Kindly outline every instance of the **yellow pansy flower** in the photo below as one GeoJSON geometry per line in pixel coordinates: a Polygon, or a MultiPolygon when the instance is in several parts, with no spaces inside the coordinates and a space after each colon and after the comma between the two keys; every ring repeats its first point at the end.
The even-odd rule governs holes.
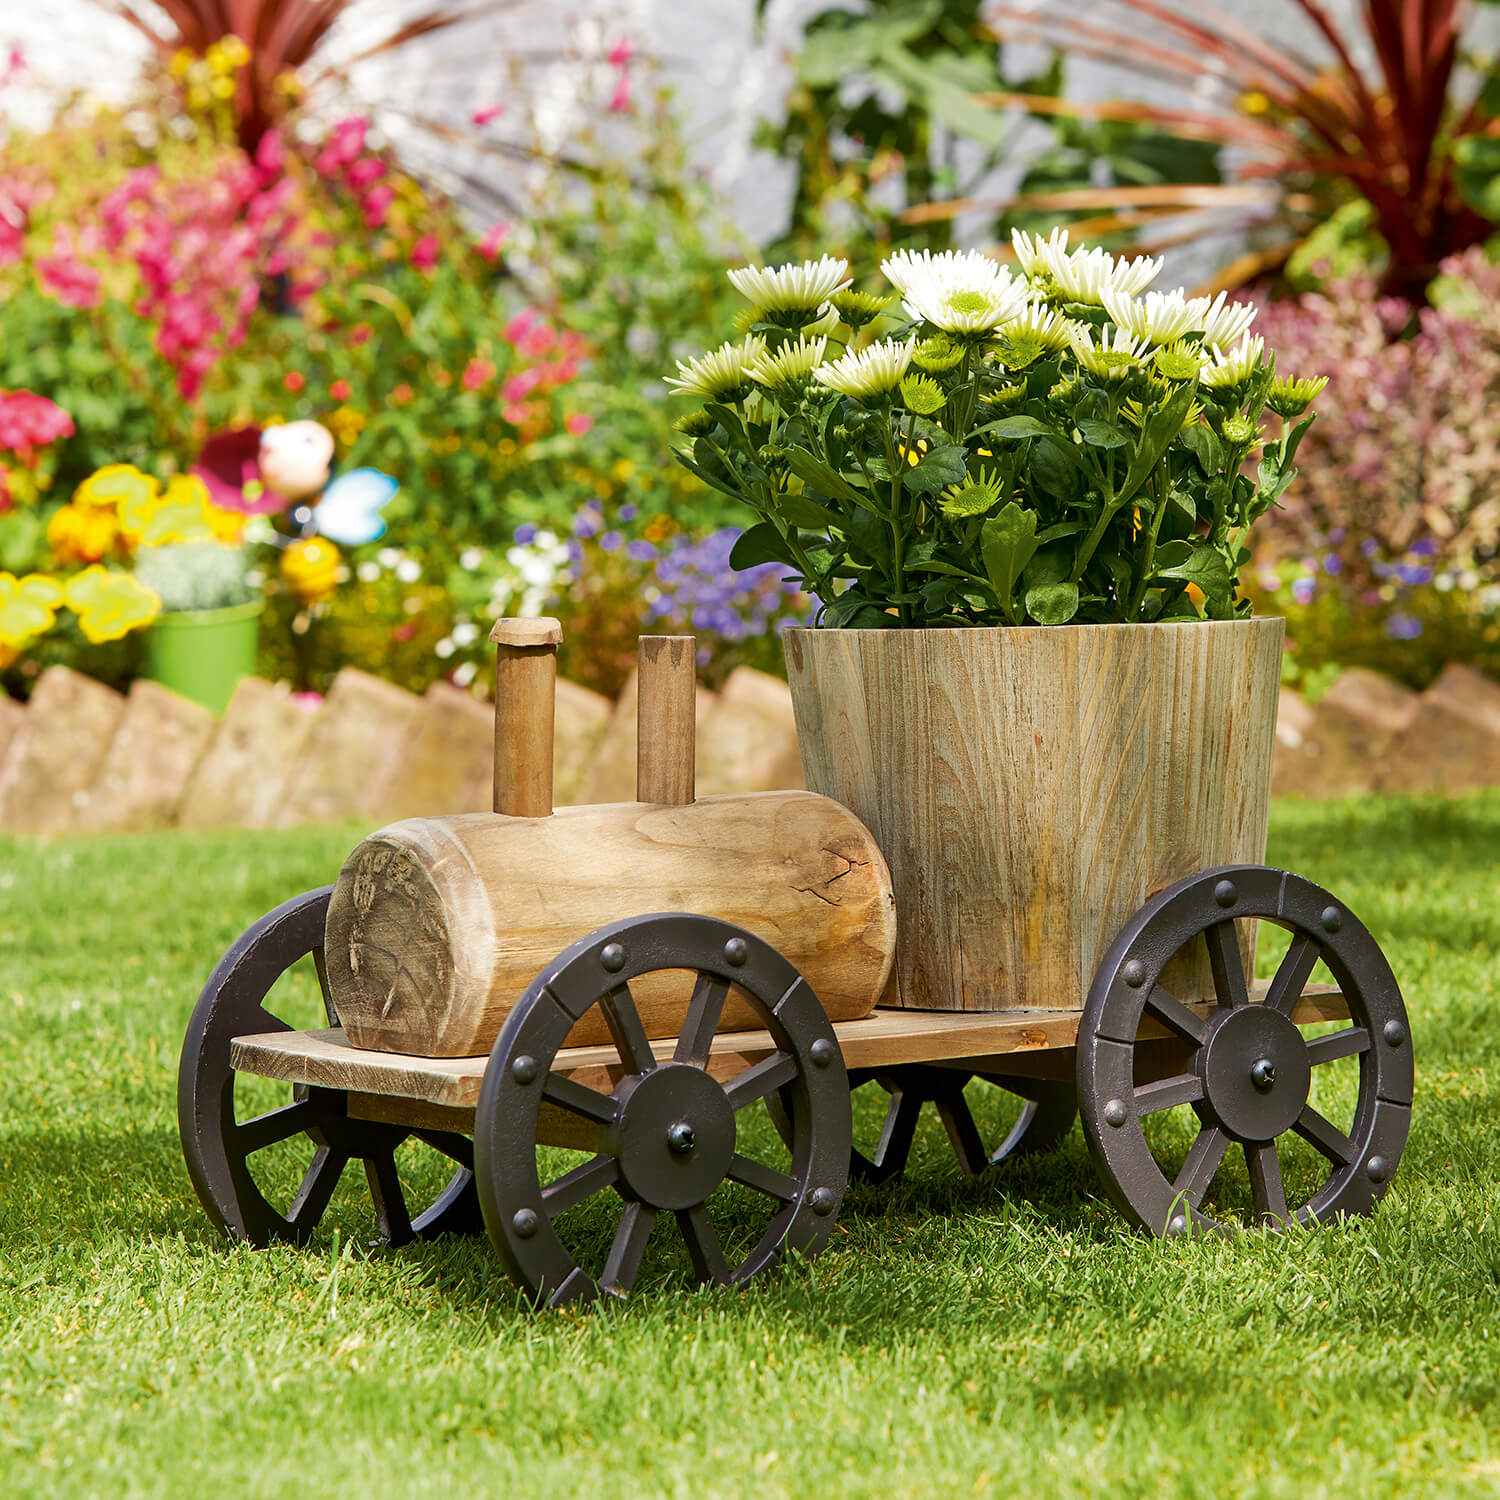
{"type": "Polygon", "coordinates": [[[61,561],[72,563],[92,563],[98,561],[111,551],[119,534],[117,517],[111,509],[100,506],[86,506],[73,503],[61,507],[50,519],[46,533],[49,546],[61,561]]]}
{"type": "Polygon", "coordinates": [[[73,504],[103,507],[118,507],[127,503],[139,505],[156,498],[160,492],[159,481],[130,464],[115,464],[102,467],[82,482],[74,492],[73,504]]]}
{"type": "Polygon", "coordinates": [[[18,579],[8,572],[0,572],[0,645],[18,651],[51,628],[55,621],[56,610],[63,600],[63,590],[56,580],[46,575],[30,574],[18,579]]]}
{"type": "Polygon", "coordinates": [[[79,624],[86,638],[94,644],[120,639],[131,631],[150,623],[161,611],[161,600],[157,594],[140,583],[132,574],[110,571],[101,566],[95,565],[74,576],[65,587],[64,603],[79,616],[79,624]]]}

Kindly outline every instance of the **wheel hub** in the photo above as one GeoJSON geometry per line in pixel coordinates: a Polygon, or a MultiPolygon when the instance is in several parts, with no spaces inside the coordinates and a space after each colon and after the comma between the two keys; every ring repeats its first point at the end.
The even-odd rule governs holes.
{"type": "Polygon", "coordinates": [[[655,1208],[673,1210],[688,1208],[702,1202],[723,1179],[734,1155],[736,1136],[734,1111],[721,1085],[699,1068],[684,1064],[667,1064],[635,1079],[623,1098],[612,1145],[618,1158],[622,1188],[631,1196],[655,1208]]]}
{"type": "Polygon", "coordinates": [[[1307,1104],[1311,1075],[1311,1065],[1305,1041],[1293,1021],[1266,1006],[1254,1005],[1227,1011],[1210,1034],[1199,1055],[1198,1070],[1203,1082],[1205,1106],[1215,1122],[1241,1141],[1265,1142],[1288,1130],[1307,1104]]]}

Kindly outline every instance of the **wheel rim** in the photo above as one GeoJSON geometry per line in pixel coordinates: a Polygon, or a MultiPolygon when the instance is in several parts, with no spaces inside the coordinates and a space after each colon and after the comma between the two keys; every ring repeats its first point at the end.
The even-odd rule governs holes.
{"type": "Polygon", "coordinates": [[[357,1160],[365,1167],[381,1240],[392,1245],[445,1233],[475,1233],[482,1227],[472,1180],[472,1144],[461,1134],[355,1120],[347,1115],[347,1094],[336,1090],[296,1087],[291,1103],[243,1121],[235,1119],[235,1073],[229,1057],[233,1037],[293,1029],[265,1003],[276,981],[304,956],[314,958],[328,1024],[336,1024],[322,958],[325,921],[331,886],[289,900],[248,929],[225,954],[202,991],[190,1021],[180,1060],[178,1092],[179,1129],[190,1177],[204,1209],[220,1231],[260,1249],[274,1242],[306,1243],[325,1213],[346,1166],[357,1160]],[[266,1196],[250,1167],[254,1155],[301,1135],[308,1136],[314,1148],[310,1164],[284,1212],[266,1196]],[[397,1150],[414,1137],[456,1162],[459,1168],[424,1211],[412,1217],[397,1160],[397,1150]]]}
{"type": "Polygon", "coordinates": [[[531,1297],[553,1306],[631,1290],[640,1274],[648,1240],[659,1217],[674,1217],[699,1282],[742,1284],[774,1265],[788,1246],[811,1257],[830,1236],[847,1179],[851,1134],[848,1082],[832,1027],[810,987],[772,947],[729,924],[693,915],[659,915],[612,924],[569,948],[530,986],[502,1028],[486,1070],[476,1115],[475,1172],[483,1218],[510,1273],[531,1297]],[[694,970],[693,995],[670,1057],[658,1061],[646,1037],[630,982],[662,970],[694,970]],[[608,1094],[550,1071],[576,1019],[597,1005],[605,1015],[619,1060],[618,1079],[608,1094]],[[708,1069],[711,1046],[731,985],[752,1007],[776,1044],[775,1053],[720,1080],[708,1069]],[[769,1201],[770,1222],[746,1254],[728,1263],[706,1200],[724,1183],[734,1183],[769,1201]],[[782,1171],[747,1153],[739,1128],[742,1111],[784,1089],[793,1094],[795,1123],[788,1170],[782,1171]],[[598,1275],[589,1274],[556,1223],[569,1210],[603,1193],[618,1194],[623,1206],[598,1275]],[[536,1156],[543,1103],[596,1132],[593,1154],[581,1165],[544,1185],[536,1156]]]}
{"type": "Polygon", "coordinates": [[[1099,966],[1082,1018],[1078,1046],[1079,1098],[1085,1133],[1112,1197],[1127,1215],[1151,1233],[1228,1232],[1234,1228],[1199,1207],[1234,1146],[1243,1151],[1255,1222],[1269,1228],[1370,1212],[1389,1186],[1407,1137],[1413,1088],[1412,1047],[1405,1008],[1390,966],[1363,924],[1325,890],[1296,875],[1256,866],[1234,866],[1187,878],[1157,895],[1128,923],[1099,966]],[[1261,1004],[1251,1002],[1234,923],[1251,918],[1286,930],[1292,939],[1261,1004]],[[1320,961],[1345,995],[1350,1020],[1338,1030],[1309,1040],[1288,1018],[1320,961]],[[1214,1009],[1203,1018],[1159,984],[1165,964],[1201,936],[1207,946],[1215,996],[1214,1009]],[[1333,1123],[1308,1097],[1322,1067],[1357,1059],[1357,1092],[1348,1131],[1333,1123]],[[1189,1105],[1198,1125],[1181,1165],[1169,1172],[1148,1140],[1142,1121],[1181,1105],[1189,1105]],[[1312,1148],[1326,1177],[1297,1207],[1288,1204],[1278,1140],[1283,1151],[1302,1142],[1312,1148]],[[1141,1082],[1143,1019],[1177,1040],[1187,1061],[1141,1082]]]}

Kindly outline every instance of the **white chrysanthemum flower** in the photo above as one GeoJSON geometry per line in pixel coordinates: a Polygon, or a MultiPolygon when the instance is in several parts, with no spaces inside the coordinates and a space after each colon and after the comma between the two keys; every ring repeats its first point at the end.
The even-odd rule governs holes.
{"type": "Polygon", "coordinates": [[[1123,327],[1101,329],[1097,341],[1088,326],[1071,324],[1071,347],[1080,364],[1096,376],[1106,379],[1119,379],[1133,370],[1146,346],[1145,341],[1131,336],[1123,327]]]}
{"type": "Polygon", "coordinates": [[[820,260],[786,264],[776,268],[746,267],[730,270],[727,275],[734,287],[759,311],[776,313],[817,312],[836,293],[851,284],[846,260],[825,255],[820,260]]]}
{"type": "Polygon", "coordinates": [[[815,337],[833,333],[841,321],[839,311],[829,302],[814,320],[802,326],[800,334],[804,337],[815,337]]]}
{"type": "Polygon", "coordinates": [[[989,284],[999,278],[1001,267],[992,258],[977,251],[946,251],[935,254],[925,250],[918,252],[901,249],[881,263],[881,271],[903,297],[919,286],[937,283],[978,287],[989,284]]]}
{"type": "Polygon", "coordinates": [[[1230,350],[1216,350],[1212,361],[1204,365],[1199,375],[1200,384],[1213,389],[1234,387],[1248,380],[1260,367],[1264,350],[1264,338],[1257,335],[1244,337],[1230,350]]]}
{"type": "Polygon", "coordinates": [[[1139,300],[1111,285],[1102,292],[1103,304],[1115,325],[1154,346],[1171,344],[1190,332],[1199,331],[1209,307],[1207,298],[1187,299],[1180,289],[1165,293],[1149,292],[1139,300]]]}
{"type": "Polygon", "coordinates": [[[1024,312],[1028,304],[1030,288],[1004,271],[983,285],[943,276],[916,280],[903,300],[903,310],[912,319],[924,321],[945,332],[956,334],[972,334],[994,329],[1011,322],[1024,312]]]}
{"type": "Polygon", "coordinates": [[[1046,269],[1060,294],[1068,301],[1102,306],[1103,291],[1108,288],[1132,297],[1143,291],[1160,272],[1165,262],[1144,258],[1129,262],[1117,259],[1104,249],[1078,249],[1070,254],[1049,244],[1042,247],[1046,269]]]}
{"type": "Polygon", "coordinates": [[[906,374],[911,361],[915,340],[910,338],[904,345],[891,339],[877,342],[860,351],[847,353],[836,361],[818,367],[812,371],[813,379],[830,388],[855,399],[872,399],[886,394],[895,388],[906,374]]]}
{"type": "Polygon", "coordinates": [[[1066,255],[1069,233],[1067,228],[1059,226],[1052,230],[1045,241],[1039,235],[1034,238],[1023,230],[1013,230],[1012,241],[1017,260],[1023,272],[1029,276],[1049,272],[1048,254],[1066,255]]]}
{"type": "Polygon", "coordinates": [[[746,367],[746,374],[759,384],[772,388],[793,385],[807,377],[823,360],[828,339],[825,335],[814,340],[800,338],[794,342],[784,343],[776,352],[764,352],[758,360],[746,367]]]}
{"type": "Polygon", "coordinates": [[[1204,312],[1202,323],[1205,343],[1221,350],[1227,349],[1239,342],[1248,331],[1255,318],[1257,310],[1253,305],[1242,303],[1227,303],[1227,295],[1221,291],[1204,312]]]}
{"type": "Polygon", "coordinates": [[[748,366],[759,360],[765,351],[765,340],[752,334],[739,343],[727,342],[715,350],[696,359],[676,362],[680,377],[667,377],[665,383],[680,393],[712,400],[749,384],[748,366]]]}

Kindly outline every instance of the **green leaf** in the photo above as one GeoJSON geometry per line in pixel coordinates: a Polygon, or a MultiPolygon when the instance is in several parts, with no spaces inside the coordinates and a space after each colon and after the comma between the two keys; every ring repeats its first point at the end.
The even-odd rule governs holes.
{"type": "Polygon", "coordinates": [[[969,434],[969,442],[981,436],[988,436],[1002,440],[1052,436],[1052,429],[1034,417],[1022,413],[1000,419],[977,429],[969,434]]]}
{"type": "Polygon", "coordinates": [[[1036,551],[1036,513],[1022,508],[1012,500],[995,516],[985,522],[981,532],[981,548],[986,572],[1003,608],[1014,617],[1012,601],[1017,581],[1036,551]]]}
{"type": "Polygon", "coordinates": [[[1211,479],[1221,470],[1224,460],[1222,446],[1216,434],[1207,426],[1200,422],[1184,427],[1179,435],[1181,442],[1193,455],[1204,476],[1211,479]]]}
{"type": "Polygon", "coordinates": [[[1106,449],[1113,449],[1128,445],[1130,438],[1126,433],[1111,424],[1092,418],[1080,418],[1077,423],[1078,430],[1086,442],[1093,446],[1106,449]]]}
{"type": "Polygon", "coordinates": [[[840,519],[836,513],[802,493],[782,492],[775,497],[773,504],[776,511],[794,526],[812,530],[825,531],[840,525],[840,519]]]}
{"type": "Polygon", "coordinates": [[[1227,606],[1233,593],[1233,584],[1224,557],[1211,545],[1200,545],[1192,551],[1191,556],[1175,566],[1157,567],[1155,577],[1163,579],[1174,579],[1196,585],[1208,599],[1221,606],[1227,606]]]}
{"type": "Polygon", "coordinates": [[[1076,614],[1079,606],[1079,590],[1076,582],[1063,582],[1039,585],[1026,590],[1025,604],[1028,615],[1042,625],[1055,625],[1064,624],[1076,614]]]}
{"type": "Polygon", "coordinates": [[[793,447],[787,451],[787,464],[797,476],[826,496],[857,505],[878,515],[879,511],[869,496],[838,474],[827,464],[806,449],[793,447]]]}
{"type": "Polygon", "coordinates": [[[964,448],[952,444],[930,450],[918,463],[907,470],[904,480],[904,487],[911,492],[921,494],[934,494],[948,485],[961,483],[966,476],[964,448]]]}
{"type": "Polygon", "coordinates": [[[1179,567],[1190,559],[1196,549],[1185,540],[1177,540],[1162,544],[1157,548],[1154,561],[1156,570],[1159,575],[1164,569],[1179,567]]]}
{"type": "Polygon", "coordinates": [[[1188,384],[1178,388],[1148,420],[1143,436],[1127,471],[1124,482],[1115,495],[1115,505],[1120,506],[1127,504],[1143,486],[1181,430],[1196,393],[1196,385],[1188,384]]]}
{"type": "Polygon", "coordinates": [[[769,562],[776,562],[795,567],[797,564],[785,539],[772,522],[761,522],[744,531],[732,547],[729,562],[736,571],[746,570],[769,562]]]}
{"type": "Polygon", "coordinates": [[[1063,538],[1084,532],[1087,528],[1082,523],[1070,522],[1064,522],[1049,527],[1039,533],[1037,538],[1039,545],[1045,545],[1063,538]]]}

